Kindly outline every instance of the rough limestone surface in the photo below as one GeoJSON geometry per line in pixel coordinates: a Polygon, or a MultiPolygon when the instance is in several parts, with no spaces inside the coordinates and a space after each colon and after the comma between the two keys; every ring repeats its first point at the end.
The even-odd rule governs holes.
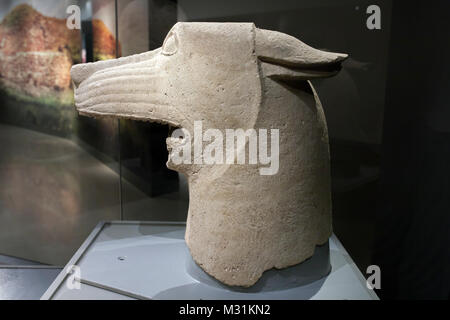
{"type": "Polygon", "coordinates": [[[279,170],[274,175],[261,175],[259,169],[269,166],[261,163],[227,164],[174,164],[173,155],[188,141],[187,136],[167,139],[169,154],[168,167],[178,171],[188,177],[190,202],[185,239],[194,260],[204,271],[227,285],[248,287],[256,283],[264,271],[273,268],[283,268],[297,264],[312,256],[316,245],[324,244],[332,233],[331,218],[330,176],[328,134],[322,107],[309,79],[336,75],[347,55],[317,50],[286,34],[256,28],[253,23],[176,23],[168,34],[162,47],[149,52],[117,59],[73,66],[71,72],[75,88],[76,107],[80,114],[95,117],[115,117],[165,123],[178,128],[183,127],[192,135],[195,121],[202,121],[202,131],[212,128],[220,130],[225,135],[225,129],[279,129],[279,170]]]}

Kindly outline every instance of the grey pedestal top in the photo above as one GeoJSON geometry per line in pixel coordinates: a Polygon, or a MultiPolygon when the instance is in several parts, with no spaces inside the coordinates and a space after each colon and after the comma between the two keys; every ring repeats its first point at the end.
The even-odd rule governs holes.
{"type": "Polygon", "coordinates": [[[301,264],[282,270],[271,270],[265,273],[255,286],[245,289],[225,286],[203,272],[192,260],[184,241],[185,223],[180,223],[120,221],[122,222],[103,222],[98,225],[45,293],[41,299],[238,299],[287,299],[378,299],[374,292],[367,288],[364,278],[339,241],[333,234],[328,244],[317,248],[314,256],[301,264]]]}

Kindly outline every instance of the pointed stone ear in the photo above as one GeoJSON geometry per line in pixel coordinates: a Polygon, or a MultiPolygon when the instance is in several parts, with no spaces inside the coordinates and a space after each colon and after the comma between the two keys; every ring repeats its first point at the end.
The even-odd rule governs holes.
{"type": "Polygon", "coordinates": [[[265,75],[273,78],[306,80],[321,77],[327,77],[335,75],[341,69],[341,63],[349,56],[346,54],[329,52],[316,49],[289,35],[279,32],[261,29],[256,29],[255,42],[255,52],[262,64],[265,75]]]}

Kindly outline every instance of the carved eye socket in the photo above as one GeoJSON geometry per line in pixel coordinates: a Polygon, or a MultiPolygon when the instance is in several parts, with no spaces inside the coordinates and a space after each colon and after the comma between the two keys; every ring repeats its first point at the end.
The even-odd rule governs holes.
{"type": "Polygon", "coordinates": [[[176,53],[178,48],[178,41],[177,37],[175,33],[171,32],[166,38],[162,46],[162,54],[167,55],[172,55],[176,53]]]}

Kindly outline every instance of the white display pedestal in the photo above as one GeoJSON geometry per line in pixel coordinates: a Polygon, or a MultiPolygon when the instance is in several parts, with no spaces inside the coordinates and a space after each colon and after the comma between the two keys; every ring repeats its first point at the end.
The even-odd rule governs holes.
{"type": "Polygon", "coordinates": [[[328,245],[317,247],[314,256],[301,264],[290,268],[265,272],[256,285],[248,289],[225,286],[203,272],[192,260],[184,241],[185,223],[119,221],[121,222],[103,222],[98,225],[45,293],[41,299],[207,299],[253,300],[276,299],[288,300],[297,299],[379,299],[372,290],[367,289],[365,279],[339,241],[333,234],[328,245]]]}

